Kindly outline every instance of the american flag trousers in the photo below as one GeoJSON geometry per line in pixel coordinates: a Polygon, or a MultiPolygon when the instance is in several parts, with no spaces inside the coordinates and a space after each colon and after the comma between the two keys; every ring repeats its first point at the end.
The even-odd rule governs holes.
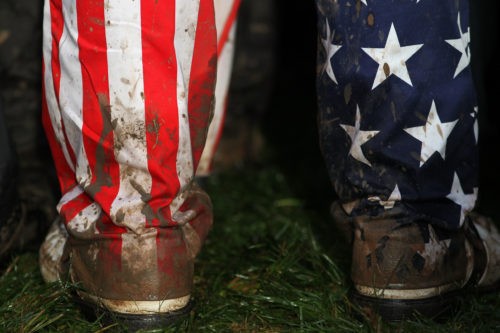
{"type": "MultiPolygon", "coordinates": [[[[202,0],[46,0],[44,10],[43,41],[43,104],[42,120],[55,163],[62,195],[57,208],[75,249],[74,258],[80,258],[80,264],[74,264],[75,274],[95,278],[89,285],[99,285],[105,290],[113,290],[122,277],[137,275],[138,268],[153,281],[162,274],[171,278],[161,290],[173,297],[187,295],[192,281],[192,260],[198,251],[212,223],[211,206],[208,196],[194,184],[193,179],[205,146],[210,119],[214,118],[204,164],[209,165],[223,117],[224,103],[216,104],[215,93],[223,101],[227,93],[232,54],[232,40],[239,0],[224,1],[202,0]],[[105,274],[121,271],[122,275],[107,282],[105,274]],[[179,270],[182,276],[173,278],[179,270]],[[171,290],[177,290],[177,295],[171,295],[171,290]]],[[[118,289],[103,296],[114,300],[123,297],[118,289]]],[[[139,290],[137,295],[129,294],[130,299],[141,299],[147,291],[139,290]]]]}
{"type": "Polygon", "coordinates": [[[345,211],[352,216],[376,215],[394,207],[401,209],[409,216],[452,230],[461,227],[465,216],[475,205],[478,189],[478,129],[477,120],[478,110],[470,65],[470,49],[469,4],[467,0],[341,0],[335,1],[317,0],[318,28],[318,57],[317,78],[320,142],[330,177],[345,211]]]}

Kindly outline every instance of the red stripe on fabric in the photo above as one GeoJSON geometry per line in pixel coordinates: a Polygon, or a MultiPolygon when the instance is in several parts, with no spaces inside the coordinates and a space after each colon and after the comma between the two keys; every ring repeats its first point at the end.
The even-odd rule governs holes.
{"type": "Polygon", "coordinates": [[[230,32],[233,25],[236,20],[240,3],[241,3],[241,0],[236,0],[233,2],[233,6],[224,25],[221,35],[220,39],[218,42],[217,50],[217,54],[220,55],[227,41],[230,32]]]}
{"type": "Polygon", "coordinates": [[[60,215],[65,224],[69,223],[72,219],[78,215],[81,211],[90,205],[92,201],[86,193],[83,192],[70,201],[66,203],[61,207],[61,211],[60,215]]]}
{"type": "Polygon", "coordinates": [[[156,226],[170,224],[171,220],[169,205],[178,192],[180,185],[176,165],[179,140],[179,125],[177,99],[177,63],[174,45],[175,25],[175,0],[164,1],[144,0],[141,3],[142,47],[144,82],[144,93],[146,134],[148,157],[148,167],[152,180],[151,192],[146,204],[146,217],[148,225],[156,226]]]}
{"type": "MultiPolygon", "coordinates": [[[[45,83],[42,79],[42,124],[50,147],[56,170],[60,186],[61,192],[65,193],[72,189],[76,184],[74,174],[70,166],[68,165],[63,153],[60,143],[57,139],[52,124],[49,114],[45,91],[45,83]]],[[[42,78],[45,74],[45,70],[44,61],[43,59],[42,70],[42,78]]]]}
{"type": "Polygon", "coordinates": [[[96,225],[100,233],[124,233],[127,229],[114,225],[110,218],[111,205],[119,190],[120,182],[119,166],[115,160],[114,149],[113,127],[111,121],[107,56],[107,49],[105,25],[105,1],[80,0],[76,2],[77,10],[79,38],[78,36],[79,56],[82,70],[83,108],[83,125],[82,130],[84,147],[92,175],[91,183],[84,191],[103,209],[103,215],[96,225]]]}
{"type": "Polygon", "coordinates": [[[193,158],[193,164],[194,170],[196,170],[205,144],[210,115],[213,110],[214,100],[214,92],[216,80],[217,62],[217,38],[215,22],[215,16],[213,4],[213,0],[200,0],[200,4],[191,71],[189,86],[189,101],[188,106],[193,158]]]}
{"type": "Polygon", "coordinates": [[[56,99],[59,100],[60,81],[60,77],[61,71],[60,72],[59,51],[59,42],[63,32],[64,25],[64,21],[62,11],[62,0],[50,0],[51,33],[52,37],[52,51],[51,58],[52,76],[56,99]]]}

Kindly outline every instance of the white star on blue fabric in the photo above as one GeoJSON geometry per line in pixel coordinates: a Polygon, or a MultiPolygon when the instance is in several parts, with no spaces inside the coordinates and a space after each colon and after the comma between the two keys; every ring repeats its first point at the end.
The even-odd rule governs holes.
{"type": "Polygon", "coordinates": [[[478,191],[477,187],[473,189],[473,193],[469,194],[465,194],[463,190],[461,185],[460,180],[456,172],[455,171],[452,187],[449,194],[448,193],[447,198],[451,200],[457,204],[461,206],[461,211],[460,224],[462,224],[465,218],[465,214],[469,212],[474,208],[477,197],[478,191]]]}
{"type": "Polygon", "coordinates": [[[454,74],[454,79],[459,74],[469,65],[470,61],[470,27],[467,27],[467,31],[465,32],[462,31],[460,16],[460,12],[458,14],[457,22],[460,34],[460,38],[456,39],[444,40],[449,44],[461,53],[461,57],[458,64],[454,74]]]}
{"type": "Polygon", "coordinates": [[[440,119],[434,101],[432,101],[431,108],[426,121],[425,125],[404,129],[409,134],[418,140],[422,142],[420,157],[420,167],[437,151],[440,155],[445,160],[447,140],[451,132],[458,121],[459,120],[443,123],[440,119]]]}
{"type": "Polygon", "coordinates": [[[406,61],[414,55],[423,45],[423,44],[410,45],[401,47],[399,41],[394,25],[392,23],[387,38],[386,43],[384,48],[362,48],[363,51],[379,64],[379,66],[373,83],[372,90],[386,80],[389,76],[394,75],[398,77],[411,86],[413,87],[406,64],[406,61]]]}
{"type": "Polygon", "coordinates": [[[397,184],[396,184],[394,189],[387,200],[383,200],[378,196],[373,196],[368,198],[369,201],[378,202],[386,210],[394,208],[396,201],[401,201],[402,198],[401,193],[399,189],[397,184]]]}
{"type": "Polygon", "coordinates": [[[341,126],[351,139],[352,144],[349,153],[353,158],[361,162],[371,166],[371,164],[366,158],[361,148],[361,144],[362,145],[374,137],[380,131],[366,131],[360,130],[360,120],[361,118],[360,113],[359,106],[357,106],[356,113],[355,126],[341,124],[341,126]]]}
{"type": "Polygon", "coordinates": [[[331,64],[331,60],[334,55],[342,46],[333,44],[333,40],[335,33],[331,31],[329,25],[328,20],[326,20],[326,39],[321,39],[324,48],[326,53],[326,60],[325,65],[323,71],[327,73],[327,74],[334,82],[338,84],[338,83],[334,74],[333,69],[331,64]]]}

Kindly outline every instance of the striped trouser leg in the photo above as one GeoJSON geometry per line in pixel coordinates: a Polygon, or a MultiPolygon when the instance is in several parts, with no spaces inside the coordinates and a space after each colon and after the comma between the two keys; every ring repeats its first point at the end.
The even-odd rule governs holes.
{"type": "MultiPolygon", "coordinates": [[[[182,258],[195,255],[211,224],[211,209],[208,197],[193,185],[192,180],[205,144],[206,134],[213,107],[217,60],[217,41],[213,0],[108,0],[104,1],[82,0],[74,1],[46,0],[44,12],[43,63],[43,121],[57,169],[62,195],[58,208],[60,215],[75,243],[73,259],[80,257],[80,267],[73,265],[80,275],[99,276],[109,271],[120,270],[123,276],[136,274],[138,264],[144,266],[144,274],[151,273],[152,279],[175,275],[175,269],[182,270],[182,258]],[[98,264],[89,264],[94,259],[98,264]],[[98,245],[92,244],[98,238],[98,245]]],[[[110,293],[109,298],[119,297],[110,293]]]]}
{"type": "Polygon", "coordinates": [[[232,70],[236,32],[237,14],[241,0],[214,0],[216,18],[217,36],[217,52],[218,56],[217,73],[217,80],[215,94],[215,107],[213,117],[211,121],[207,136],[206,144],[196,171],[196,176],[206,176],[210,174],[213,160],[222,132],[226,112],[229,87],[232,70]]]}

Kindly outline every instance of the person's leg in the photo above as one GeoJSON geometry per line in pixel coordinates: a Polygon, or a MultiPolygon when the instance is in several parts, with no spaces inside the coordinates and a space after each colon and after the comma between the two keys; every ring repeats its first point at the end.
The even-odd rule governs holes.
{"type": "Polygon", "coordinates": [[[146,0],[76,1],[46,0],[44,14],[43,67],[44,106],[43,121],[55,161],[62,194],[58,207],[61,221],[65,228],[55,225],[41,249],[41,265],[46,281],[59,278],[65,257],[69,258],[71,280],[83,288],[77,293],[89,306],[110,311],[113,315],[139,324],[168,322],[172,314],[189,309],[194,260],[213,221],[209,197],[194,184],[193,179],[203,148],[212,107],[217,59],[214,9],[212,0],[146,0]],[[61,238],[67,232],[70,237],[64,248],[61,238]]]}
{"type": "Polygon", "coordinates": [[[213,160],[215,155],[223,128],[227,104],[228,95],[233,64],[235,39],[236,35],[237,16],[240,0],[214,0],[217,34],[217,51],[218,55],[217,74],[217,80],[215,92],[215,102],[214,113],[208,130],[206,144],[201,157],[196,173],[196,177],[206,177],[211,173],[213,160]]]}
{"type": "Polygon", "coordinates": [[[219,55],[216,92],[216,103],[214,115],[209,131],[205,148],[197,171],[198,181],[203,181],[203,177],[215,172],[236,168],[251,164],[259,163],[264,142],[260,127],[262,118],[269,105],[269,101],[272,89],[275,63],[277,18],[274,1],[265,0],[216,0],[215,5],[218,33],[218,49],[219,55]],[[235,18],[237,9],[237,25],[235,18]]]}
{"type": "MultiPolygon", "coordinates": [[[[498,272],[489,271],[489,277],[483,276],[485,265],[493,267],[498,244],[476,241],[478,234],[468,214],[474,207],[478,190],[477,163],[477,107],[470,67],[468,1],[401,1],[397,3],[377,0],[346,1],[317,0],[320,42],[318,61],[322,66],[317,78],[320,139],[324,156],[339,202],[332,207],[334,218],[348,233],[353,242],[353,262],[351,275],[355,289],[355,298],[363,304],[376,305],[386,318],[398,319],[416,310],[432,315],[446,308],[453,300],[454,292],[472,283],[471,276],[487,284],[498,279],[498,272]],[[491,247],[488,265],[479,254],[484,246],[491,247]]],[[[485,236],[484,225],[477,227],[480,236],[485,236]]],[[[495,229],[489,234],[498,237],[495,229]]]]}

